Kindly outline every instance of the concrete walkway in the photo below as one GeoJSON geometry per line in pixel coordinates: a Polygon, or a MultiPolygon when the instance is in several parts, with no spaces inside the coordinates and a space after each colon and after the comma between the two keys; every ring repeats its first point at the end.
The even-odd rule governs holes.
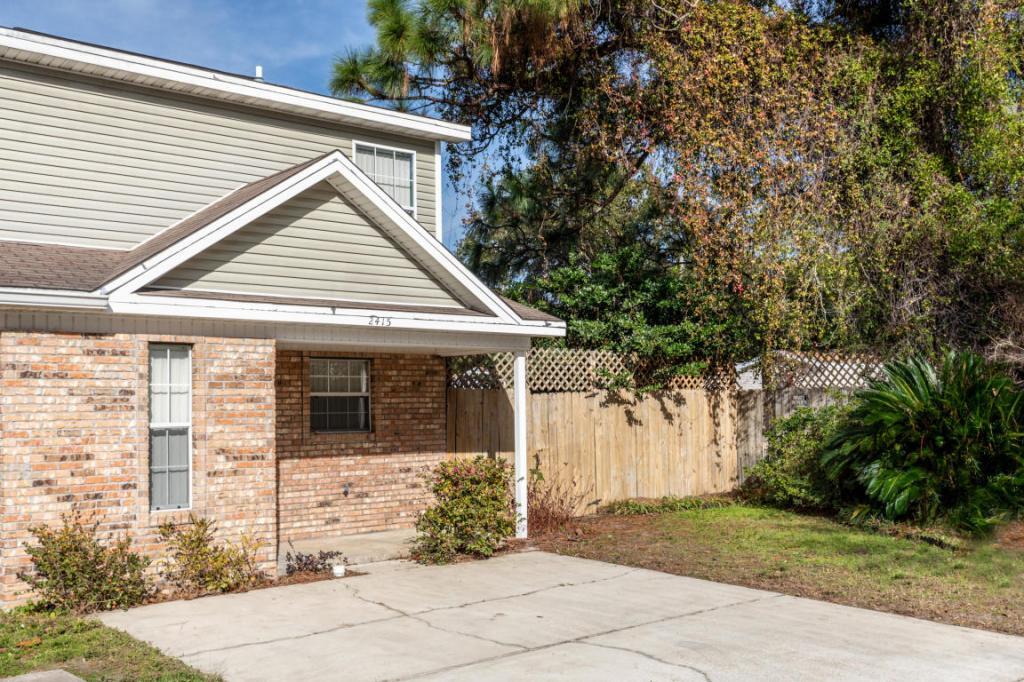
{"type": "Polygon", "coordinates": [[[444,567],[424,567],[397,561],[372,565],[364,576],[144,607],[105,615],[102,619],[204,671],[221,674],[228,680],[367,680],[400,679],[457,680],[715,680],[1019,680],[1024,677],[1024,639],[649,571],[537,552],[528,552],[444,567]]]}

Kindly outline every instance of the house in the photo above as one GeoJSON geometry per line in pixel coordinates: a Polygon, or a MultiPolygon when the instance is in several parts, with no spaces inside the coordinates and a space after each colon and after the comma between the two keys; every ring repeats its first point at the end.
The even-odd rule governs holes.
{"type": "Polygon", "coordinates": [[[157,525],[186,520],[190,511],[215,520],[226,539],[251,534],[266,543],[261,562],[271,570],[281,541],[409,527],[428,500],[420,476],[446,455],[445,356],[516,351],[517,500],[525,513],[525,353],[534,337],[562,336],[562,321],[495,295],[441,245],[441,145],[471,139],[465,126],[290,89],[246,77],[21,30],[0,28],[0,488],[3,497],[0,599],[17,600],[30,526],[58,521],[62,513],[79,510],[109,533],[129,533],[145,552],[158,553],[157,525]]]}

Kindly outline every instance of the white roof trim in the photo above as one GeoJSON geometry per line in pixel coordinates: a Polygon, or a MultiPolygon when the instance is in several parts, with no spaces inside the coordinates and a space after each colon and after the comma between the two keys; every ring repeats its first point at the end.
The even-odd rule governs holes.
{"type": "Polygon", "coordinates": [[[0,306],[7,306],[22,307],[31,306],[73,309],[106,309],[107,300],[105,296],[79,291],[47,289],[0,287],[0,306]]]}
{"type": "Polygon", "coordinates": [[[339,123],[386,131],[424,139],[457,142],[471,140],[471,128],[463,125],[343,100],[253,80],[239,76],[58,38],[0,27],[0,59],[22,62],[184,94],[214,99],[339,123]]]}
{"type": "Polygon", "coordinates": [[[534,337],[560,337],[565,335],[564,322],[541,322],[419,312],[406,312],[360,309],[243,302],[167,297],[151,294],[130,294],[109,299],[109,310],[116,314],[155,316],[171,316],[209,319],[300,324],[326,324],[353,327],[371,327],[397,332],[420,331],[485,333],[534,337]]]}
{"type": "Polygon", "coordinates": [[[193,233],[152,256],[104,285],[97,293],[109,294],[111,300],[124,299],[287,201],[320,182],[327,180],[347,199],[355,204],[378,226],[409,251],[411,256],[436,277],[452,286],[458,296],[467,294],[498,319],[515,324],[525,322],[498,296],[477,279],[469,270],[340,151],[335,151],[193,233]]]}

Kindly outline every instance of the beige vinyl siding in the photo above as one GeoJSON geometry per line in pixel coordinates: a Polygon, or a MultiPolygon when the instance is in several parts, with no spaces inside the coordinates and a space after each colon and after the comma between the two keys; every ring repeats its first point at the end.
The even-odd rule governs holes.
{"type": "Polygon", "coordinates": [[[352,157],[352,139],[406,149],[416,152],[416,217],[431,233],[435,233],[434,144],[358,128],[328,127],[314,122],[185,97],[176,98],[154,91],[82,77],[74,78],[41,69],[0,63],[0,232],[0,239],[18,239],[126,250],[240,186],[336,148],[352,157]]]}
{"type": "Polygon", "coordinates": [[[154,286],[160,288],[270,295],[294,297],[444,306],[460,306],[459,302],[441,285],[415,263],[391,240],[336,192],[330,184],[321,182],[161,278],[154,286]]]}

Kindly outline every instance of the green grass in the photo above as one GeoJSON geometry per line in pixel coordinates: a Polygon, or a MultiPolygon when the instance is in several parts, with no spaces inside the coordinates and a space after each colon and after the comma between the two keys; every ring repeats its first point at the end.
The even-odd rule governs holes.
{"type": "Polygon", "coordinates": [[[32,613],[21,609],[0,615],[0,678],[48,669],[62,668],[87,680],[133,681],[138,680],[161,680],[187,682],[215,680],[220,678],[207,676],[121,632],[104,626],[96,620],[52,613],[32,613]]]}
{"type": "Polygon", "coordinates": [[[970,626],[1024,634],[1024,552],[999,546],[993,541],[968,541],[950,549],[917,539],[846,526],[830,519],[756,507],[734,506],[722,508],[693,509],[650,516],[598,516],[582,522],[583,537],[572,539],[553,537],[541,544],[562,553],[675,573],[970,626]]]}

